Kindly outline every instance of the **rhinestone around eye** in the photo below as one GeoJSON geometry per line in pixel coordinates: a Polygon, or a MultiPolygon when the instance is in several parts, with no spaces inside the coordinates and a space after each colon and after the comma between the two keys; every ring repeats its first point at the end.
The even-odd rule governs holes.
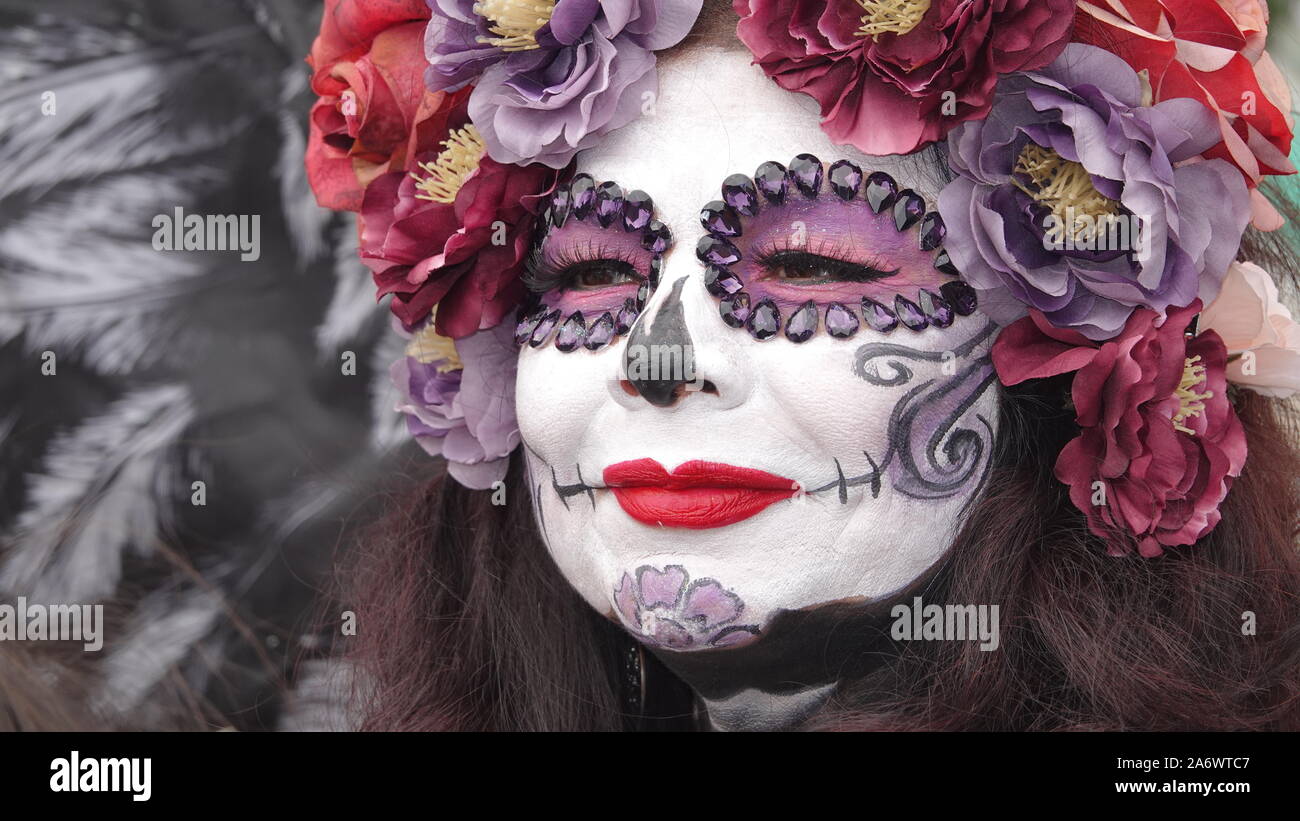
{"type": "Polygon", "coordinates": [[[634,190],[624,195],[622,212],[623,226],[626,231],[638,231],[647,227],[652,218],[653,206],[652,200],[646,192],[639,190],[634,190]]]}
{"type": "Polygon", "coordinates": [[[898,320],[895,314],[886,306],[868,297],[863,297],[861,301],[862,306],[863,318],[867,325],[874,330],[881,333],[888,333],[894,330],[898,324],[898,320]]]}
{"type": "Polygon", "coordinates": [[[901,295],[895,295],[894,312],[904,326],[914,331],[921,331],[928,327],[929,322],[919,306],[901,295]]]}
{"type": "Polygon", "coordinates": [[[621,217],[623,205],[623,189],[614,182],[603,182],[596,189],[595,213],[599,225],[603,227],[609,227],[615,219],[621,217]]]}
{"type": "Polygon", "coordinates": [[[798,155],[791,161],[788,171],[788,175],[803,195],[808,198],[815,198],[819,193],[823,177],[823,166],[821,162],[816,156],[807,153],[798,155]]]}
{"type": "Polygon", "coordinates": [[[977,295],[974,289],[966,283],[961,281],[952,281],[943,284],[940,288],[940,293],[958,315],[963,316],[971,315],[977,308],[978,302],[977,295]]]}
{"type": "Polygon", "coordinates": [[[567,219],[570,208],[570,193],[568,189],[562,188],[555,192],[552,198],[551,209],[551,219],[552,225],[557,228],[562,228],[567,219]]]}
{"type": "Polygon", "coordinates": [[[705,287],[712,294],[720,297],[739,292],[743,289],[743,284],[739,278],[726,267],[710,265],[705,270],[705,287]]]}
{"type": "Polygon", "coordinates": [[[754,306],[745,326],[754,337],[759,340],[765,340],[775,335],[780,331],[781,325],[780,311],[772,300],[764,299],[754,306]]]}
{"type": "Polygon", "coordinates": [[[539,322],[536,326],[529,340],[529,345],[534,348],[541,346],[549,337],[559,320],[561,315],[559,310],[556,309],[546,314],[539,322]]]}
{"type": "Polygon", "coordinates": [[[742,291],[722,298],[720,305],[720,314],[725,323],[734,328],[744,327],[751,314],[750,299],[748,294],[742,291]]]}
{"type": "Polygon", "coordinates": [[[934,260],[934,267],[942,273],[954,277],[959,276],[960,273],[946,250],[940,250],[934,260]]]}
{"type": "Polygon", "coordinates": [[[923,289],[919,296],[919,306],[929,321],[934,327],[943,328],[949,327],[955,319],[955,313],[951,305],[941,296],[930,291],[923,289]]]}
{"type": "Polygon", "coordinates": [[[656,254],[662,254],[671,243],[671,232],[662,222],[652,219],[644,230],[642,238],[642,247],[656,254]]]}
{"type": "Polygon", "coordinates": [[[701,212],[701,222],[704,228],[712,235],[718,237],[739,237],[742,232],[739,216],[725,203],[721,201],[712,201],[704,206],[701,212]]]}
{"type": "Polygon", "coordinates": [[[611,313],[607,311],[600,316],[588,329],[583,344],[588,350],[596,350],[610,342],[614,335],[614,320],[611,313]]]}
{"type": "Polygon", "coordinates": [[[911,190],[906,190],[899,193],[893,208],[894,219],[897,230],[904,231],[917,223],[924,215],[926,211],[926,205],[924,199],[911,190]]]}
{"type": "Polygon", "coordinates": [[[865,198],[874,212],[878,214],[893,206],[898,193],[898,187],[896,182],[889,174],[882,172],[874,172],[867,177],[864,192],[865,198]]]}
{"type": "Polygon", "coordinates": [[[785,201],[787,186],[787,177],[786,168],[779,163],[770,161],[760,165],[754,174],[754,181],[758,189],[766,199],[775,204],[779,204],[785,201]]]}
{"type": "Polygon", "coordinates": [[[930,212],[922,219],[920,229],[920,248],[924,251],[931,251],[941,246],[946,238],[946,226],[940,214],[936,212],[930,212]]]}
{"type": "Polygon", "coordinates": [[[518,323],[516,329],[514,336],[514,340],[517,345],[522,345],[528,342],[537,326],[545,316],[547,312],[546,307],[541,307],[531,315],[527,316],[518,323]]]}
{"type": "Polygon", "coordinates": [[[816,303],[810,299],[802,305],[790,318],[786,325],[785,332],[787,338],[794,342],[799,343],[805,342],[813,336],[818,327],[819,313],[816,303]]]}
{"type": "Polygon", "coordinates": [[[595,204],[596,196],[594,180],[588,175],[584,174],[576,175],[570,185],[570,212],[575,219],[584,220],[590,213],[595,204]]]}
{"type": "Polygon", "coordinates": [[[856,197],[863,182],[863,175],[860,168],[847,160],[839,160],[831,165],[828,174],[830,186],[837,196],[846,201],[852,200],[856,197]]]}
{"type": "Polygon", "coordinates": [[[744,174],[733,174],[725,179],[722,186],[723,201],[742,216],[755,216],[758,212],[758,196],[754,181],[744,174]]]}
{"type": "Polygon", "coordinates": [[[556,348],[563,352],[571,352],[580,346],[584,341],[586,334],[584,318],[581,312],[575,312],[564,322],[556,336],[555,343],[556,348]]]}
{"type": "Polygon", "coordinates": [[[828,333],[835,338],[850,338],[856,334],[860,326],[859,321],[854,313],[846,306],[838,302],[834,302],[829,305],[826,312],[825,325],[828,333]]]}
{"type": "Polygon", "coordinates": [[[628,298],[618,313],[615,322],[614,330],[619,335],[626,335],[631,329],[639,315],[639,311],[636,309],[634,299],[628,298]]]}
{"type": "Polygon", "coordinates": [[[697,257],[707,263],[720,266],[729,266],[739,261],[741,257],[738,249],[725,239],[706,235],[698,241],[696,251],[697,257]]]}

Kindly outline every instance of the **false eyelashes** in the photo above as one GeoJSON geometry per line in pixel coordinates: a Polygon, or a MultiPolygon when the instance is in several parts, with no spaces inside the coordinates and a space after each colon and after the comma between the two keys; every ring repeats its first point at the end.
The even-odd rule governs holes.
{"type": "Polygon", "coordinates": [[[558,351],[597,350],[629,332],[657,284],[664,254],[672,245],[669,228],[653,217],[653,201],[643,190],[624,191],[615,181],[597,183],[587,174],[577,174],[569,184],[556,189],[542,214],[524,278],[531,295],[518,314],[514,341],[537,348],[553,340],[558,351]],[[585,291],[570,288],[577,279],[588,273],[623,276],[629,280],[585,291]],[[627,294],[635,284],[634,296],[627,294]]]}
{"type": "Polygon", "coordinates": [[[706,267],[705,286],[719,301],[719,316],[731,327],[746,329],[757,340],[767,340],[782,332],[796,344],[809,340],[822,326],[832,338],[851,338],[863,325],[885,334],[901,326],[913,331],[949,327],[957,318],[976,311],[976,292],[957,278],[958,272],[942,246],[947,234],[941,215],[928,209],[925,199],[883,172],[865,173],[848,159],[826,166],[812,154],[799,154],[787,166],[771,161],[761,164],[752,177],[741,174],[727,176],[721,187],[722,199],[706,204],[699,215],[706,234],[697,245],[696,254],[706,267]],[[821,281],[799,284],[768,276],[781,255],[806,267],[821,267],[827,276],[821,281]],[[896,278],[903,269],[911,272],[903,283],[916,289],[905,294],[885,280],[896,278]],[[884,264],[870,254],[873,249],[884,249],[889,260],[908,260],[907,266],[884,264]],[[842,228],[842,236],[825,235],[836,223],[842,228]]]}

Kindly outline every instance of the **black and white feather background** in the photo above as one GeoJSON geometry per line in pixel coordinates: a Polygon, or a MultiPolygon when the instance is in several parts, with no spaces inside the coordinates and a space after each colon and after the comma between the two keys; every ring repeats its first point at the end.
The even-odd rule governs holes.
{"type": "Polygon", "coordinates": [[[338,678],[324,659],[299,667],[294,660],[325,643],[308,620],[336,551],[382,502],[377,480],[421,463],[400,429],[386,372],[400,345],[355,254],[355,226],[315,205],[301,163],[310,95],[305,62],[320,16],[319,0],[0,0],[0,601],[105,604],[111,617],[101,652],[0,644],[0,667],[32,669],[35,685],[81,704],[104,726],[148,729],[184,726],[253,729],[340,727],[342,717],[319,711],[326,682],[338,678]],[[179,208],[187,214],[260,215],[260,257],[244,262],[237,251],[155,251],[153,217],[179,208]]]}

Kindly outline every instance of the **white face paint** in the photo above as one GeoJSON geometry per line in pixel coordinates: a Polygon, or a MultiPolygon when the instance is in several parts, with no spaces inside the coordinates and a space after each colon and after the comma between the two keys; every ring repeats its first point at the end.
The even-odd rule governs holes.
{"type": "MultiPolygon", "coordinates": [[[[720,319],[719,299],[705,289],[705,268],[695,255],[702,205],[719,197],[724,178],[810,152],[825,163],[848,158],[866,172],[885,171],[935,204],[940,184],[932,156],[872,158],[832,143],[819,128],[811,99],[779,89],[739,51],[697,49],[660,64],[660,96],[649,113],[579,157],[579,171],[651,194],[657,218],[671,229],[674,241],[640,324],[654,320],[675,291],[693,350],[696,379],[711,382],[712,390],[688,392],[669,407],[654,405],[619,381],[628,336],[599,350],[560,351],[552,344],[522,348],[517,386],[518,414],[543,535],[561,571],[588,602],[652,644],[690,650],[750,643],[776,613],[839,601],[876,601],[904,589],[939,561],[954,539],[962,509],[979,487],[998,423],[986,320],[978,311],[942,329],[875,331],[865,325],[850,339],[831,338],[823,321],[813,338],[798,345],[780,334],[763,342],[720,319]],[[669,471],[695,459],[757,470],[790,480],[803,490],[735,523],[695,528],[649,524],[631,516],[603,478],[612,464],[652,458],[669,471]]],[[[654,519],[655,504],[682,507],[681,494],[640,491],[643,518],[654,519]]],[[[812,239],[834,236],[833,226],[792,218],[791,231],[812,239]]],[[[917,284],[897,284],[895,291],[917,301],[917,284]]],[[[837,285],[860,297],[869,285],[857,282],[837,285]]],[[[916,250],[918,227],[912,226],[905,240],[916,250]]],[[[695,492],[719,500],[727,491],[695,492]]]]}

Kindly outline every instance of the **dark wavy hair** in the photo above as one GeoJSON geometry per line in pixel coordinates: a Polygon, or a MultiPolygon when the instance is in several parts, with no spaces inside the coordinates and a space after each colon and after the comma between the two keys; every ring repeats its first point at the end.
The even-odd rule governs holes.
{"type": "MultiPolygon", "coordinates": [[[[841,681],[829,703],[806,723],[806,728],[985,730],[1300,730],[1300,555],[1296,551],[1300,490],[1300,432],[1293,404],[1242,391],[1235,402],[1251,449],[1245,468],[1225,501],[1219,526],[1194,546],[1169,549],[1157,559],[1108,556],[1052,473],[1057,452],[1078,430],[1064,402],[1069,382],[1060,377],[1002,390],[1001,421],[986,487],[965,513],[964,525],[926,598],[1000,605],[1001,643],[998,652],[983,652],[970,642],[913,642],[862,680],[841,681]],[[1242,630],[1252,613],[1255,631],[1242,630]]],[[[360,628],[345,650],[357,678],[353,706],[362,728],[390,730],[610,730],[638,726],[625,711],[622,657],[631,639],[586,604],[560,574],[536,531],[520,457],[515,454],[506,481],[507,505],[493,505],[490,492],[468,490],[440,475],[423,481],[349,560],[343,604],[357,612],[360,628]]],[[[1250,230],[1241,255],[1277,272],[1289,294],[1295,291],[1290,229],[1269,236],[1250,230]]],[[[662,669],[657,672],[664,714],[689,715],[692,708],[687,690],[662,669]]]]}

